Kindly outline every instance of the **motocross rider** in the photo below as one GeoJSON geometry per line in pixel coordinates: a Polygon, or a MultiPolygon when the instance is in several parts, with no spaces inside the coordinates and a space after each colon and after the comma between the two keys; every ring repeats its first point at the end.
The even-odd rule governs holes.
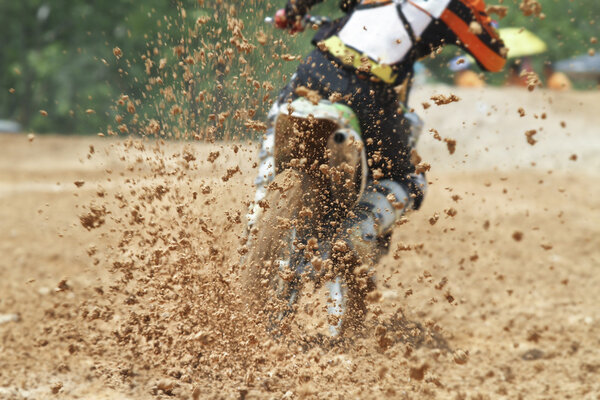
{"type": "MultiPolygon", "coordinates": [[[[411,157],[411,151],[416,142],[422,124],[417,116],[407,110],[406,105],[413,75],[413,63],[444,45],[455,44],[471,54],[480,66],[487,71],[497,72],[504,68],[506,51],[486,12],[484,0],[342,0],[340,6],[347,15],[321,27],[313,39],[316,48],[302,62],[288,85],[282,90],[278,102],[270,114],[271,122],[277,114],[277,107],[296,97],[296,88],[303,86],[316,91],[325,99],[337,92],[358,116],[369,163],[369,183],[354,213],[356,217],[348,221],[341,237],[350,247],[361,262],[375,261],[383,243],[386,247],[394,223],[406,210],[419,208],[426,190],[426,181],[423,173],[415,170],[411,157]]],[[[288,0],[285,9],[277,11],[275,26],[292,32],[301,30],[303,18],[311,7],[324,0],[288,0]]],[[[260,155],[261,163],[257,180],[256,203],[264,196],[267,184],[274,178],[273,145],[273,127],[271,123],[264,140],[260,155]]],[[[250,225],[258,215],[251,216],[250,225]]]]}

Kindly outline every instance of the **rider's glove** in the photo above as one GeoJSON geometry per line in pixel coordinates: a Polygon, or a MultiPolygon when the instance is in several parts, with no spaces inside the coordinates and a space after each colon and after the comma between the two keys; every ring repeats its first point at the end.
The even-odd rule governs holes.
{"type": "Polygon", "coordinates": [[[274,24],[277,28],[282,29],[287,29],[291,34],[295,33],[304,31],[304,25],[302,21],[294,18],[288,18],[285,9],[279,9],[275,14],[274,20],[274,24]]]}
{"type": "Polygon", "coordinates": [[[280,9],[275,13],[274,20],[274,26],[280,29],[286,29],[288,25],[289,22],[286,16],[285,9],[280,9]]]}

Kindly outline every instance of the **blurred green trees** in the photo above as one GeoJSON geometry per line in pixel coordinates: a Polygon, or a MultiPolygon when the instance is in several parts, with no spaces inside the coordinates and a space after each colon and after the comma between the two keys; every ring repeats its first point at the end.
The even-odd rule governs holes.
{"type": "Polygon", "coordinates": [[[120,73],[111,63],[114,59],[112,48],[118,46],[133,54],[139,54],[146,48],[144,34],[154,35],[157,30],[155,19],[147,17],[150,10],[155,9],[162,14],[171,15],[178,11],[175,2],[151,0],[142,3],[131,0],[100,2],[81,0],[23,0],[0,2],[0,36],[2,40],[0,46],[0,119],[15,119],[27,129],[39,132],[93,133],[106,129],[110,106],[121,91],[135,88],[135,82],[121,79],[120,73]],[[42,116],[39,110],[47,110],[48,116],[42,116]]]}
{"type": "MultiPolygon", "coordinates": [[[[311,31],[292,37],[264,23],[264,17],[271,15],[285,2],[207,0],[159,1],[114,0],[107,2],[84,0],[22,0],[0,2],[0,119],[12,119],[21,123],[27,131],[67,133],[125,132],[167,136],[223,137],[227,133],[234,136],[247,136],[255,133],[256,127],[251,121],[260,121],[297,64],[296,56],[306,54],[310,49],[311,31]]],[[[503,0],[503,5],[509,8],[508,15],[500,21],[501,26],[525,26],[548,42],[550,51],[539,60],[555,60],[583,54],[596,47],[592,38],[600,36],[600,3],[596,0],[549,0],[541,2],[545,18],[523,16],[518,7],[522,0],[503,0]]],[[[440,56],[428,61],[428,67],[440,78],[448,77],[446,62],[456,53],[456,49],[448,49],[440,56]]],[[[338,2],[330,0],[314,9],[313,15],[339,15],[338,2]]]]}

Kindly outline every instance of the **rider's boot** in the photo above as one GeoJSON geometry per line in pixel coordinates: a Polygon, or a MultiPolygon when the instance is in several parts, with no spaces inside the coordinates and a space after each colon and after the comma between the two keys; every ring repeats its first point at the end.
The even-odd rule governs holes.
{"type": "MultiPolygon", "coordinates": [[[[406,184],[402,184],[390,179],[370,183],[366,188],[355,211],[356,217],[346,221],[345,230],[342,236],[360,263],[367,264],[375,264],[380,257],[388,252],[393,225],[408,210],[420,208],[427,186],[424,174],[411,173],[406,184]]],[[[409,123],[408,136],[408,148],[414,148],[417,143],[423,129],[423,122],[417,114],[406,110],[404,114],[405,118],[409,123]]]]}
{"type": "Polygon", "coordinates": [[[347,245],[350,252],[350,256],[360,263],[370,265],[375,264],[380,257],[387,252],[391,231],[395,222],[408,210],[415,206],[413,198],[404,186],[392,180],[382,180],[377,183],[372,183],[367,186],[354,212],[355,216],[347,221],[344,225],[340,237],[347,245]]]}

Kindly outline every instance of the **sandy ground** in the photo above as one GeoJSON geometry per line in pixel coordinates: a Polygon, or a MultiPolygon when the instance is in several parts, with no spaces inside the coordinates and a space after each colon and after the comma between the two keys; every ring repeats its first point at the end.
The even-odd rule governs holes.
{"type": "Polygon", "coordinates": [[[308,346],[298,341],[272,338],[244,306],[245,290],[238,265],[243,213],[252,193],[256,145],[156,143],[81,137],[37,137],[30,143],[24,135],[0,135],[0,399],[305,398],[600,399],[600,166],[599,93],[555,93],[514,89],[459,90],[443,87],[426,87],[414,93],[411,103],[427,123],[418,151],[431,166],[430,187],[424,206],[394,232],[391,254],[384,257],[377,269],[379,299],[371,304],[363,333],[341,347],[308,346]],[[452,92],[462,99],[456,103],[422,109],[432,94],[452,92]],[[457,142],[455,154],[450,155],[444,142],[435,140],[430,128],[457,142]],[[527,143],[525,131],[537,129],[535,146],[527,143]],[[440,217],[433,226],[429,220],[437,213],[440,217]]]}

